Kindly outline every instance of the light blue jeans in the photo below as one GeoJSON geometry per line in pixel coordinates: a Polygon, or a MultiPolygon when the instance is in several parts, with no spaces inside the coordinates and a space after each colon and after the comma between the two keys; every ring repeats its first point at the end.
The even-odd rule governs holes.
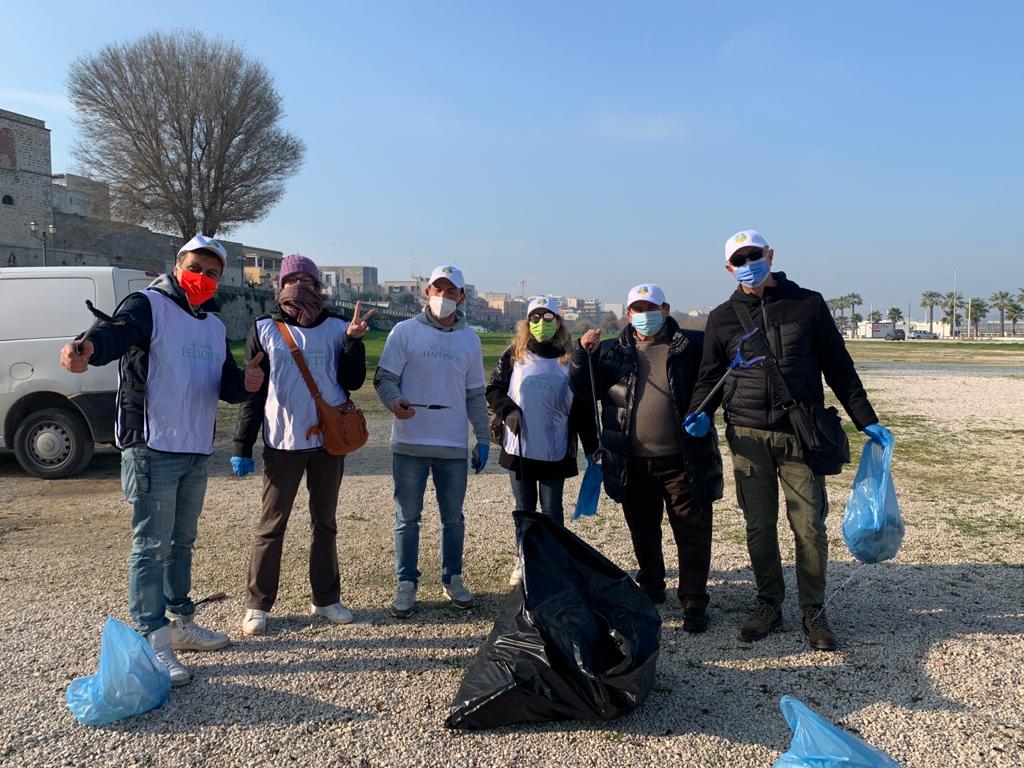
{"type": "Polygon", "coordinates": [[[428,474],[432,474],[441,517],[441,577],[444,584],[450,583],[452,575],[461,575],[464,541],[463,504],[467,487],[468,463],[466,459],[445,459],[393,454],[393,472],[395,508],[394,536],[395,544],[395,570],[398,581],[410,581],[417,584],[421,574],[418,569],[419,529],[428,474]]]}
{"type": "Polygon", "coordinates": [[[191,583],[192,552],[207,484],[207,456],[195,454],[172,454],[153,451],[144,446],[126,448],[122,453],[122,483],[125,496],[132,505],[132,547],[129,559],[129,607],[132,618],[141,633],[147,634],[166,625],[165,608],[181,616],[191,616],[196,610],[190,595],[191,583]]]}

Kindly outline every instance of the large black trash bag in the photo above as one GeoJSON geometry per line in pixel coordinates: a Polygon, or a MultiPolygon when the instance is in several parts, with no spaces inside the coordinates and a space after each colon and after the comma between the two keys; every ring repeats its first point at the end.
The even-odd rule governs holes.
{"type": "Polygon", "coordinates": [[[492,630],[470,666],[451,707],[447,727],[480,730],[521,722],[573,719],[607,720],[626,714],[642,703],[652,688],[658,654],[661,619],[650,600],[627,574],[574,534],[542,515],[531,515],[523,534],[524,582],[504,600],[492,630]]]}

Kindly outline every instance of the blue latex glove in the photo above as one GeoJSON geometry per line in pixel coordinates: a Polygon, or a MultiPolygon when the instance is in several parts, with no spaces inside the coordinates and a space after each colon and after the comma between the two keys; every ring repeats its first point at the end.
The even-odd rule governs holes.
{"type": "Polygon", "coordinates": [[[471,466],[475,473],[478,474],[485,468],[489,455],[489,444],[485,443],[478,443],[474,448],[472,454],[471,466]]]}
{"type": "Polygon", "coordinates": [[[590,454],[585,456],[588,467],[593,466],[596,462],[596,454],[590,454]]]}
{"type": "Polygon", "coordinates": [[[254,462],[252,458],[233,456],[230,460],[231,467],[234,474],[239,477],[243,477],[254,472],[254,462]]]}
{"type": "Polygon", "coordinates": [[[890,443],[894,439],[891,431],[876,422],[865,427],[863,431],[871,439],[884,446],[890,443]]]}
{"type": "Polygon", "coordinates": [[[683,423],[684,428],[687,433],[693,437],[698,438],[706,436],[710,427],[710,420],[706,412],[702,412],[693,413],[686,417],[683,423]]]}

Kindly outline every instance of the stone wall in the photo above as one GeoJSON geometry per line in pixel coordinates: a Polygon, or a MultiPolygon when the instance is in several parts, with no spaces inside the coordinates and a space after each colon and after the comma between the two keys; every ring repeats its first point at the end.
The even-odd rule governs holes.
{"type": "Polygon", "coordinates": [[[41,242],[30,231],[30,222],[35,221],[42,232],[52,221],[52,182],[50,176],[50,133],[43,121],[0,109],[0,266],[7,266],[13,253],[19,265],[34,258],[35,262],[41,264],[42,250],[41,242]]]}

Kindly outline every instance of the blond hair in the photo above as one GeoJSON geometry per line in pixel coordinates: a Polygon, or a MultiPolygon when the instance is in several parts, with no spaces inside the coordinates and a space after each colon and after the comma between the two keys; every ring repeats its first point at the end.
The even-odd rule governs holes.
{"type": "MultiPolygon", "coordinates": [[[[516,325],[516,333],[511,345],[513,363],[521,361],[525,358],[528,343],[534,339],[529,328],[529,319],[523,319],[516,325]]],[[[562,350],[562,354],[558,358],[561,363],[565,364],[569,361],[572,350],[572,339],[563,321],[559,323],[558,328],[555,334],[549,342],[562,350]]]]}

